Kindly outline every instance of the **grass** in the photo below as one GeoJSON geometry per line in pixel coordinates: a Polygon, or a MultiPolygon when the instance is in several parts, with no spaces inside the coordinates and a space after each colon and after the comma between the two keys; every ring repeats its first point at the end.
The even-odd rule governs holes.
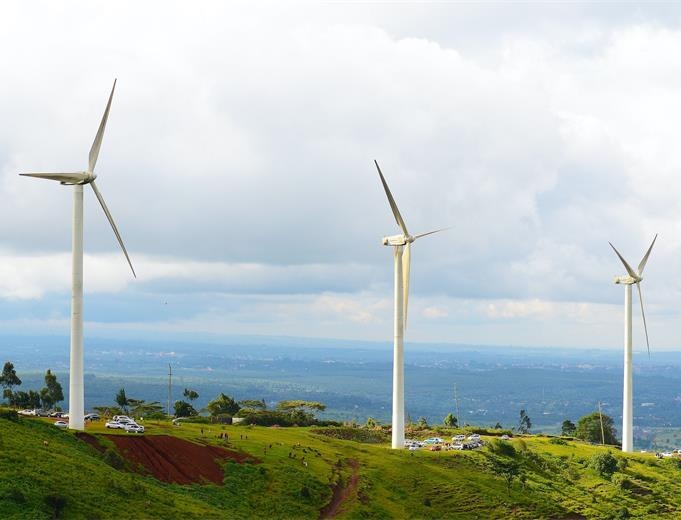
{"type": "MultiPolygon", "coordinates": [[[[339,518],[461,518],[566,518],[576,514],[589,518],[614,518],[624,507],[632,517],[665,518],[681,516],[681,460],[656,460],[651,454],[612,454],[627,461],[609,480],[598,475],[589,466],[589,458],[608,449],[568,440],[557,442],[549,437],[529,436],[508,441],[514,450],[496,447],[470,452],[393,451],[380,433],[327,430],[315,428],[273,428],[187,424],[178,427],[165,423],[146,423],[146,435],[170,434],[193,441],[213,443],[248,453],[261,460],[262,464],[224,464],[224,486],[163,484],[145,475],[118,470],[105,463],[104,456],[66,431],[57,430],[48,420],[23,418],[18,422],[0,418],[0,510],[3,518],[30,519],[51,518],[59,502],[55,497],[63,499],[62,518],[117,518],[131,510],[138,518],[318,518],[320,510],[332,499],[331,484],[348,484],[354,471],[348,461],[353,458],[359,465],[359,482],[342,507],[339,518]],[[514,467],[518,472],[509,485],[500,468],[514,467]],[[228,444],[218,438],[223,432],[229,435],[228,444]]],[[[107,448],[114,445],[101,434],[130,435],[95,424],[88,426],[88,432],[100,437],[107,448]]]]}

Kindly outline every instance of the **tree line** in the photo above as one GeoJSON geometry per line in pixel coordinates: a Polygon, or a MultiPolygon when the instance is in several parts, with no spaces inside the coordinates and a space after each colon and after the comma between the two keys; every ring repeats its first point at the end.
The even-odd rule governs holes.
{"type": "Polygon", "coordinates": [[[17,374],[13,363],[8,361],[4,364],[0,380],[0,386],[3,390],[2,396],[8,403],[11,407],[33,409],[41,408],[47,410],[52,409],[59,403],[64,400],[64,396],[61,384],[58,381],[56,375],[52,373],[50,368],[47,370],[44,377],[45,386],[38,391],[31,389],[27,391],[13,389],[22,385],[22,381],[17,374]]]}

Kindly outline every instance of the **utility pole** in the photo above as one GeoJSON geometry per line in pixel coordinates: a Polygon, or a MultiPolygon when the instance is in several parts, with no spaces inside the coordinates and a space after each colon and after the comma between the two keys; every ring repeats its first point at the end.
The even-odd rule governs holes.
{"type": "Polygon", "coordinates": [[[600,420],[601,433],[602,439],[602,445],[604,445],[604,433],[603,420],[601,407],[601,403],[599,400],[598,404],[600,420]]]}
{"type": "Polygon", "coordinates": [[[454,398],[457,417],[457,422],[460,428],[464,425],[459,421],[461,421],[461,417],[460,416],[458,400],[457,393],[457,386],[455,382],[454,387],[454,398]]]}
{"type": "Polygon", "coordinates": [[[169,364],[169,369],[168,398],[167,405],[168,413],[167,411],[168,416],[171,416],[171,409],[172,387],[172,368],[170,362],[169,364]]]}

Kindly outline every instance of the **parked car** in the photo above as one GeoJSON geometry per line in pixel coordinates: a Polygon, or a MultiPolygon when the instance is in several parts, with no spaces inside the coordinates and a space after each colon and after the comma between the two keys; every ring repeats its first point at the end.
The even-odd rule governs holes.
{"type": "Polygon", "coordinates": [[[501,436],[501,440],[510,440],[511,437],[509,435],[505,434],[501,436]]]}
{"type": "Polygon", "coordinates": [[[127,424],[124,429],[128,433],[144,433],[144,427],[140,425],[136,424],[127,424]]]}
{"type": "Polygon", "coordinates": [[[54,422],[54,426],[61,428],[64,428],[68,427],[68,423],[64,421],[59,420],[59,421],[54,422]]]}
{"type": "Polygon", "coordinates": [[[473,440],[478,440],[480,439],[480,435],[478,434],[470,434],[472,435],[468,436],[468,440],[475,441],[473,440]]]}
{"type": "Polygon", "coordinates": [[[434,444],[430,446],[429,450],[432,451],[441,451],[442,447],[441,446],[437,444],[434,444]]]}
{"type": "Polygon", "coordinates": [[[424,444],[441,444],[444,442],[443,439],[442,439],[438,437],[431,437],[422,442],[426,443],[424,444]]]}
{"type": "Polygon", "coordinates": [[[99,414],[95,413],[90,413],[84,416],[84,420],[89,421],[100,420],[100,418],[99,414]]]}
{"type": "Polygon", "coordinates": [[[453,441],[461,441],[465,440],[465,435],[461,434],[460,434],[453,437],[452,438],[453,441]]]}
{"type": "Polygon", "coordinates": [[[408,445],[408,450],[411,451],[416,451],[420,449],[421,448],[417,445],[410,445],[409,447],[408,445]]]}
{"type": "Polygon", "coordinates": [[[122,420],[131,421],[131,418],[125,415],[114,415],[112,419],[114,420],[112,421],[118,421],[122,420]]]}
{"type": "Polygon", "coordinates": [[[463,450],[463,444],[457,443],[456,443],[450,446],[451,451],[452,450],[463,450]]]}
{"type": "Polygon", "coordinates": [[[56,411],[49,414],[49,417],[60,418],[64,417],[65,413],[63,412],[56,411]]]}
{"type": "Polygon", "coordinates": [[[125,427],[125,424],[117,421],[109,421],[105,423],[105,427],[107,428],[114,429],[121,429],[125,427]]]}

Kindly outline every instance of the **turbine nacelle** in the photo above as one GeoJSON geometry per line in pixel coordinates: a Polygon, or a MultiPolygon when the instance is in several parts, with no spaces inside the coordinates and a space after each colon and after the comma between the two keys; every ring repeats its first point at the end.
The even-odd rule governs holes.
{"type": "Polygon", "coordinates": [[[642,277],[634,277],[627,275],[624,276],[614,277],[614,283],[616,284],[631,285],[641,282],[643,280],[642,277]]]}
{"type": "Polygon", "coordinates": [[[415,238],[410,235],[404,236],[406,235],[393,235],[395,236],[390,236],[382,238],[382,244],[386,246],[403,246],[409,243],[414,242],[415,238]]]}
{"type": "Polygon", "coordinates": [[[56,181],[63,185],[83,185],[91,183],[96,179],[97,175],[94,172],[83,171],[79,172],[70,172],[64,173],[60,172],[48,173],[28,173],[20,174],[21,176],[25,176],[56,181]]]}

